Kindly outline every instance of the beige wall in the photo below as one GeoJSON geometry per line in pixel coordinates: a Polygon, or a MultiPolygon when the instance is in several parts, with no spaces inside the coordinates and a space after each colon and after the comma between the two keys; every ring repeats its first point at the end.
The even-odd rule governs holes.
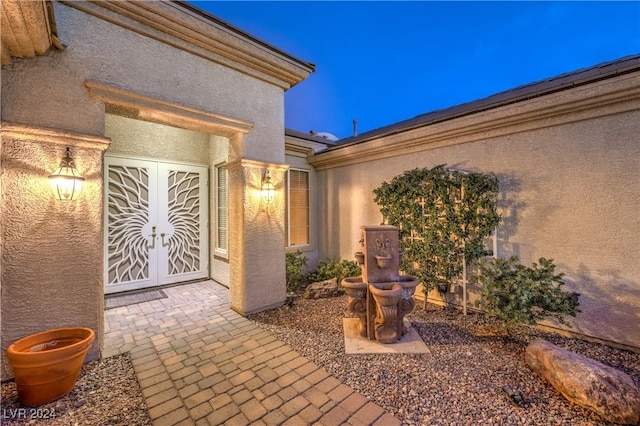
{"type": "Polygon", "coordinates": [[[315,168],[309,164],[308,157],[309,154],[324,150],[328,145],[291,135],[286,135],[285,155],[286,163],[290,168],[308,171],[309,175],[310,194],[309,195],[309,219],[310,223],[309,236],[309,245],[297,247],[287,247],[286,251],[293,252],[300,250],[307,259],[307,264],[306,273],[316,268],[320,260],[318,246],[320,229],[318,220],[318,191],[317,174],[315,168]]]}
{"type": "Polygon", "coordinates": [[[102,232],[102,152],[108,141],[83,141],[83,136],[49,132],[27,135],[21,129],[15,132],[3,125],[1,150],[2,162],[0,204],[2,225],[0,235],[2,299],[2,380],[13,376],[5,358],[6,348],[14,341],[24,336],[48,329],[80,326],[95,329],[97,338],[86,359],[93,360],[99,357],[103,331],[102,232]],[[77,169],[86,178],[79,201],[64,202],[54,199],[50,187],[48,176],[55,171],[64,155],[65,145],[70,147],[77,169]]]}
{"type": "Polygon", "coordinates": [[[95,81],[158,99],[177,103],[254,123],[251,133],[246,136],[237,155],[248,158],[279,162],[284,160],[284,129],[283,90],[277,87],[130,31],[56,2],[55,13],[61,40],[69,47],[63,52],[53,52],[46,56],[18,62],[3,68],[3,120],[18,123],[61,128],[92,134],[104,134],[104,104],[90,98],[84,82],[95,81]]]}
{"type": "Polygon", "coordinates": [[[105,135],[111,139],[111,143],[106,153],[134,158],[147,158],[174,162],[208,166],[210,151],[212,149],[211,136],[205,133],[187,130],[169,126],[147,122],[109,114],[105,114],[105,135]]]}
{"type": "MultiPolygon", "coordinates": [[[[135,118],[138,110],[152,115],[155,122],[172,126],[180,112],[179,127],[220,136],[213,128],[221,130],[229,141],[227,160],[257,160],[267,165],[284,163],[284,127],[283,88],[157,41],[167,34],[147,37],[82,12],[55,1],[55,11],[58,33],[66,49],[28,60],[17,60],[2,68],[2,121],[37,128],[48,128],[85,135],[105,135],[105,104],[92,96],[86,82],[96,82],[108,87],[113,100],[123,95],[136,105],[117,105],[116,114],[135,118]]],[[[8,194],[3,199],[2,225],[7,237],[3,239],[3,257],[23,253],[20,257],[2,265],[2,345],[14,338],[52,325],[31,315],[46,303],[50,304],[51,316],[57,315],[60,322],[93,326],[97,333],[97,348],[102,343],[102,184],[100,155],[95,152],[77,152],[87,163],[82,170],[96,187],[94,200],[65,208],[33,193],[29,189],[54,169],[52,162],[62,154],[49,152],[43,165],[40,152],[52,149],[36,144],[3,147],[2,189],[8,194]],[[43,203],[53,211],[54,232],[43,219],[43,203]],[[20,309],[27,294],[41,296],[29,310],[20,309]],[[65,265],[70,253],[75,253],[78,270],[69,271],[65,265]],[[65,289],[71,288],[66,272],[73,272],[73,297],[65,289]],[[94,249],[76,250],[87,245],[94,249]],[[37,232],[29,228],[38,225],[37,232]],[[43,262],[45,255],[52,260],[43,262]]],[[[237,261],[229,269],[233,308],[241,312],[253,311],[285,301],[284,264],[284,211],[276,210],[268,217],[268,231],[257,233],[240,232],[230,235],[238,257],[251,250],[252,262],[237,261]],[[277,244],[283,256],[263,257],[253,254],[274,251],[277,244]],[[275,269],[283,273],[263,273],[275,269]],[[264,294],[269,294],[268,300],[261,299],[264,294]]],[[[234,196],[230,201],[237,214],[230,217],[232,229],[242,229],[255,224],[252,188],[245,186],[247,182],[259,181],[263,170],[242,165],[242,173],[233,175],[230,183],[234,196]]],[[[119,151],[138,152],[134,147],[125,147],[117,143],[119,151]]],[[[2,378],[8,377],[3,367],[2,378]]]]}
{"type": "MultiPolygon", "coordinates": [[[[523,131],[490,130],[504,135],[469,140],[464,131],[453,137],[454,130],[465,129],[454,120],[447,125],[452,136],[432,143],[412,144],[410,153],[398,156],[391,146],[387,156],[381,151],[369,161],[359,163],[358,156],[367,156],[386,141],[375,141],[342,149],[353,164],[333,168],[326,161],[318,177],[320,188],[320,255],[351,259],[357,247],[359,225],[380,224],[382,219],[372,194],[374,188],[407,170],[418,167],[430,167],[445,163],[450,167],[467,170],[496,173],[499,177],[504,221],[498,230],[498,256],[518,255],[523,263],[529,264],[541,257],[553,258],[560,272],[564,272],[568,288],[579,292],[582,312],[577,318],[573,331],[640,348],[640,262],[637,248],[640,237],[640,112],[636,95],[634,107],[626,99],[624,108],[603,105],[592,110],[592,118],[584,119],[571,111],[553,119],[539,119],[523,131]]],[[[569,95],[556,95],[556,99],[535,101],[552,107],[569,95]]],[[[399,134],[395,139],[401,142],[409,138],[399,134]]],[[[430,130],[422,130],[424,139],[435,136],[425,136],[430,130]]],[[[640,88],[637,76],[632,84],[640,88]]],[[[339,156],[340,149],[331,155],[339,156]]]]}

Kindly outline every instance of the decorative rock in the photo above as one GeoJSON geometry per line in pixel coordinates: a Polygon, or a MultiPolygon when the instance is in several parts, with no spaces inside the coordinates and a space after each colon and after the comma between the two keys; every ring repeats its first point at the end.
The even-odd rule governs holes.
{"type": "Polygon", "coordinates": [[[542,339],[537,339],[528,345],[525,354],[525,361],[530,368],[551,384],[570,401],[594,411],[608,421],[620,424],[627,424],[636,425],[640,420],[640,392],[631,377],[623,372],[586,357],[558,347],[542,339]]]}
{"type": "Polygon", "coordinates": [[[316,299],[334,297],[338,296],[342,294],[342,290],[338,286],[336,278],[327,280],[310,284],[306,289],[304,295],[304,299],[316,299]]]}

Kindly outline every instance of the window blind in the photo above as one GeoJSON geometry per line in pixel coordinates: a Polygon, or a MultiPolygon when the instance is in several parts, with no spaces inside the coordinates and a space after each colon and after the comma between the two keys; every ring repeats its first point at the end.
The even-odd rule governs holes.
{"type": "Polygon", "coordinates": [[[227,170],[225,166],[220,166],[216,168],[216,181],[217,185],[216,192],[216,196],[217,200],[216,205],[216,221],[217,225],[216,244],[216,249],[227,252],[228,243],[228,193],[227,170]]]}
{"type": "Polygon", "coordinates": [[[291,246],[309,245],[309,171],[289,169],[289,173],[288,204],[289,212],[289,226],[288,245],[291,246]]]}

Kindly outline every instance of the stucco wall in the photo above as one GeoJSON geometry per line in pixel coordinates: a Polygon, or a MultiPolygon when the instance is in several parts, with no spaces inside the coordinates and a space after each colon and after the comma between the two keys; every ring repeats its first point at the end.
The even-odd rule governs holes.
{"type": "Polygon", "coordinates": [[[215,172],[218,165],[226,164],[229,158],[229,139],[218,136],[211,136],[210,173],[210,186],[211,190],[210,197],[210,245],[211,249],[209,254],[210,260],[210,275],[215,281],[228,287],[230,286],[228,248],[226,253],[216,252],[217,225],[216,216],[217,203],[216,192],[217,190],[215,172]]]}
{"type": "Polygon", "coordinates": [[[104,134],[104,105],[91,99],[84,85],[85,80],[92,80],[162,100],[167,100],[195,108],[249,121],[255,124],[252,132],[245,137],[241,157],[278,162],[284,161],[284,114],[282,89],[125,29],[56,2],[55,13],[60,39],[68,46],[64,52],[53,52],[46,56],[17,62],[3,69],[3,119],[7,121],[66,129],[93,134],[104,134]]]}
{"type": "Polygon", "coordinates": [[[530,264],[540,257],[554,258],[558,271],[566,274],[567,287],[581,293],[581,310],[572,331],[640,348],[640,264],[637,247],[640,236],[640,148],[638,141],[640,130],[640,111],[618,114],[434,149],[425,144],[422,151],[321,171],[318,176],[320,188],[320,255],[352,259],[357,247],[359,225],[380,224],[382,219],[372,194],[374,188],[407,170],[418,167],[430,167],[445,163],[450,167],[473,171],[492,172],[499,176],[504,220],[498,231],[498,256],[518,255],[523,263],[530,264]]]}
{"type": "MultiPolygon", "coordinates": [[[[66,49],[28,60],[18,60],[2,68],[2,121],[100,136],[105,134],[105,104],[91,97],[84,82],[93,81],[158,100],[182,105],[192,110],[241,120],[252,124],[250,133],[232,138],[229,157],[235,159],[247,158],[280,164],[284,162],[284,126],[283,89],[126,29],[81,12],[71,7],[54,2],[58,33],[66,49]]],[[[56,286],[68,285],[65,262],[56,260],[83,247],[84,241],[90,241],[94,250],[83,250],[81,266],[73,276],[73,297],[66,298],[64,304],[50,304],[61,321],[91,323],[102,317],[102,193],[97,190],[95,203],[66,212],[67,225],[54,232],[41,220],[40,207],[33,208],[29,190],[24,201],[16,195],[3,204],[3,229],[37,222],[41,228],[34,234],[51,259],[51,264],[40,262],[45,253],[35,248],[28,259],[18,259],[20,272],[36,264],[48,265],[47,269],[34,268],[32,280],[24,281],[18,272],[3,264],[2,303],[3,344],[15,335],[4,331],[23,332],[16,324],[31,324],[30,328],[51,325],[20,312],[21,302],[26,293],[43,296],[33,304],[44,304],[47,293],[42,291],[54,280],[60,280],[56,286]],[[82,233],[82,243],[66,236],[69,229],[82,233]],[[5,218],[13,218],[16,224],[5,222],[5,218]],[[92,223],[96,214],[97,225],[92,223]]],[[[232,288],[235,284],[242,300],[258,300],[263,292],[284,296],[284,274],[261,275],[262,266],[284,269],[284,253],[281,258],[242,264],[232,272],[232,288]]],[[[43,148],[36,144],[16,150],[14,172],[3,174],[3,188],[19,187],[22,178],[30,184],[44,172],[35,159],[43,148]]],[[[249,247],[261,247],[283,239],[284,213],[279,211],[270,218],[272,225],[269,230],[277,235],[241,233],[233,234],[241,257],[249,247]]],[[[242,214],[229,218],[241,230],[251,217],[245,215],[247,191],[254,191],[243,186],[244,179],[230,180],[238,195],[231,203],[237,203],[242,214]]],[[[100,181],[101,157],[88,156],[88,175],[100,181]]],[[[22,249],[31,238],[19,240],[10,238],[3,242],[11,253],[22,249]]],[[[96,326],[102,334],[101,318],[96,326]]],[[[60,298],[69,293],[61,291],[60,298]]],[[[121,114],[129,114],[125,107],[121,114]]],[[[51,166],[44,173],[53,171],[51,166]]]]}
{"type": "Polygon", "coordinates": [[[79,201],[64,202],[56,200],[51,192],[48,176],[55,171],[66,151],[63,145],[15,139],[2,134],[2,161],[0,207],[2,226],[1,230],[2,354],[2,380],[11,377],[12,373],[6,362],[6,349],[13,341],[30,334],[53,328],[82,326],[94,329],[97,337],[86,359],[93,360],[99,358],[103,329],[102,236],[102,189],[101,150],[72,147],[72,154],[79,172],[86,178],[79,201]]]}
{"type": "Polygon", "coordinates": [[[125,156],[133,158],[147,158],[180,163],[194,164],[208,166],[209,162],[210,141],[211,137],[207,134],[123,117],[110,114],[105,114],[105,135],[111,139],[111,143],[106,153],[125,156]]]}
{"type": "Polygon", "coordinates": [[[283,165],[264,163],[247,160],[229,162],[228,167],[230,181],[242,181],[244,185],[229,185],[229,198],[234,201],[229,204],[229,218],[242,218],[242,222],[230,220],[229,235],[241,236],[229,240],[229,259],[230,277],[241,276],[247,286],[241,287],[231,284],[230,289],[230,302],[233,309],[244,314],[248,314],[283,304],[286,299],[285,254],[284,223],[285,201],[284,182],[287,166],[283,165]],[[267,169],[270,173],[271,181],[276,188],[275,199],[269,205],[261,199],[262,177],[267,169]],[[269,284],[273,281],[278,282],[282,285],[278,287],[269,284]]]}

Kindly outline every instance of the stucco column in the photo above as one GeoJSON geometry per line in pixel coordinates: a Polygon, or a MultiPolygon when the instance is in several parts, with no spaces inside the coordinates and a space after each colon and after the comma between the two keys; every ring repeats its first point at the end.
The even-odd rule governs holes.
{"type": "Polygon", "coordinates": [[[248,314],[279,306],[286,300],[285,263],[285,200],[284,181],[288,165],[258,162],[251,160],[241,159],[228,163],[229,181],[229,249],[230,271],[230,307],[241,314],[248,314]],[[262,180],[267,169],[276,190],[275,200],[271,203],[267,203],[262,200],[261,193],[262,180]]]}
{"type": "Polygon", "coordinates": [[[2,168],[0,182],[1,259],[2,379],[11,378],[13,374],[6,360],[6,348],[17,339],[46,329],[81,326],[95,329],[96,340],[87,357],[87,361],[99,358],[103,339],[103,229],[102,156],[109,143],[109,139],[94,136],[6,123],[2,123],[1,142],[2,168]],[[64,154],[69,146],[78,171],[86,179],[79,200],[65,202],[56,200],[51,192],[48,176],[57,169],[64,154]]]}

